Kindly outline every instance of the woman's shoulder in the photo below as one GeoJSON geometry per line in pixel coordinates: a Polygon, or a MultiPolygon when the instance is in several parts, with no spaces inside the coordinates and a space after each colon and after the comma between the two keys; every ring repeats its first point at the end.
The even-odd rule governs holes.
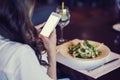
{"type": "Polygon", "coordinates": [[[17,42],[12,42],[9,44],[9,48],[12,48],[11,50],[15,49],[14,50],[16,51],[25,52],[31,51],[29,52],[34,52],[34,51],[28,44],[24,44],[17,42]],[[12,47],[10,47],[10,46],[11,46],[12,47]]]}
{"type": "Polygon", "coordinates": [[[6,53],[5,52],[11,53],[9,52],[16,52],[14,51],[25,49],[22,51],[32,50],[32,49],[29,45],[20,43],[20,42],[11,41],[8,39],[3,38],[5,37],[0,36],[0,50],[1,54],[2,52],[6,53]]]}
{"type": "Polygon", "coordinates": [[[0,52],[9,52],[7,53],[14,52],[20,50],[26,52],[24,51],[29,51],[29,50],[33,51],[33,49],[27,44],[23,44],[21,43],[8,40],[3,40],[5,41],[0,41],[0,52]]]}
{"type": "Polygon", "coordinates": [[[35,53],[33,49],[28,45],[27,44],[23,44],[16,42],[11,41],[8,41],[4,42],[0,42],[0,64],[1,66],[5,66],[6,64],[7,63],[11,61],[14,61],[18,60],[19,57],[19,59],[24,56],[25,58],[27,54],[28,55],[36,55],[33,53],[35,53]],[[1,62],[2,61],[4,62],[1,62]]]}

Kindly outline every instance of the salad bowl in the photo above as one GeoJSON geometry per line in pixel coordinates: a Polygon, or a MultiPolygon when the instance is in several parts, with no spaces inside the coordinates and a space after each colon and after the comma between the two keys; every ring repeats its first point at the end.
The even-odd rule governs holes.
{"type": "MultiPolygon", "coordinates": [[[[64,62],[68,65],[70,66],[74,66],[76,68],[80,69],[84,69],[88,70],[93,69],[99,66],[104,64],[106,62],[110,52],[110,50],[107,46],[102,43],[101,43],[94,41],[86,40],[90,43],[88,44],[92,45],[92,48],[94,47],[96,51],[97,50],[98,51],[93,57],[93,54],[91,54],[95,52],[94,50],[94,48],[92,52],[90,52],[91,50],[92,49],[88,50],[89,49],[87,48],[91,48],[91,46],[90,47],[88,45],[86,49],[84,46],[83,47],[85,40],[73,39],[75,40],[72,40],[61,45],[58,45],[57,47],[58,55],[62,57],[61,58],[65,61],[62,62],[64,62]],[[80,51],[75,48],[75,50],[74,47],[74,46],[77,47],[75,46],[79,44],[82,45],[82,48],[79,47],[79,49],[87,53],[83,53],[82,51],[82,55],[84,54],[89,54],[89,58],[88,55],[86,56],[88,57],[84,56],[81,56],[81,51],[79,52],[80,51]],[[73,48],[72,49],[74,50],[73,53],[73,54],[70,52],[71,48],[70,49],[71,44],[73,48]],[[99,54],[100,55],[94,56],[97,54],[98,54],[99,51],[99,54]],[[76,55],[78,56],[73,56],[76,55]],[[83,49],[84,47],[84,51],[83,49]],[[78,54],[75,54],[76,53],[78,54]]],[[[59,62],[59,59],[58,60],[59,62]]]]}

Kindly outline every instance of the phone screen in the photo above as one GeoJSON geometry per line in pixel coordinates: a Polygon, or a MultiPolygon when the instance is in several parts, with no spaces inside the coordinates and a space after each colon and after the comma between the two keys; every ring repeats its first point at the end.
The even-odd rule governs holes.
{"type": "Polygon", "coordinates": [[[40,34],[45,35],[43,36],[49,37],[50,34],[57,25],[61,17],[62,16],[54,12],[52,12],[47,21],[40,34]]]}

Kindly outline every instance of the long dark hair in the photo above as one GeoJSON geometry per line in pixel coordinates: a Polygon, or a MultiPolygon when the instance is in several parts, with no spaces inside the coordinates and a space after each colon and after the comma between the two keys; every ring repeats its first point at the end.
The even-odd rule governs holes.
{"type": "Polygon", "coordinates": [[[42,53],[41,52],[43,51],[44,47],[42,42],[38,37],[38,33],[36,29],[34,27],[31,21],[31,15],[34,7],[35,1],[36,0],[0,0],[0,35],[1,35],[6,38],[11,39],[9,40],[19,42],[21,43],[30,45],[32,49],[34,49],[35,52],[38,59],[40,63],[40,64],[44,65],[48,64],[46,62],[42,60],[42,55],[41,57],[42,53]]]}

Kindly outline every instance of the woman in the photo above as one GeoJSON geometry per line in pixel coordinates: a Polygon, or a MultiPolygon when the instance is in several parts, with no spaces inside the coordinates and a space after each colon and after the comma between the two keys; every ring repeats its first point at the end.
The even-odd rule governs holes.
{"type": "Polygon", "coordinates": [[[31,18],[34,7],[35,1],[33,0],[0,0],[0,80],[49,80],[53,79],[56,80],[56,49],[55,51],[56,43],[56,35],[55,31],[52,32],[49,38],[39,35],[39,30],[36,30],[38,29],[42,26],[38,24],[37,28],[35,28],[31,22],[31,18]],[[47,61],[42,59],[43,51],[44,50],[48,51],[47,52],[47,61]]]}

